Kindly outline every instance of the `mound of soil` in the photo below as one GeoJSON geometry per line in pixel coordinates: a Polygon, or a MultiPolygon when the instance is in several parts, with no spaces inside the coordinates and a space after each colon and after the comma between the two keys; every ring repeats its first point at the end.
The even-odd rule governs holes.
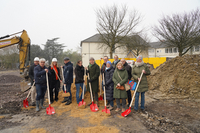
{"type": "Polygon", "coordinates": [[[170,60],[166,62],[154,70],[152,70],[151,74],[148,78],[149,88],[151,90],[157,90],[168,95],[169,94],[173,94],[177,95],[181,97],[185,97],[187,96],[191,98],[200,99],[200,55],[186,55],[182,57],[177,57],[170,60]]]}
{"type": "Polygon", "coordinates": [[[21,77],[14,75],[2,75],[0,78],[0,83],[17,83],[21,81],[23,79],[21,77]]]}

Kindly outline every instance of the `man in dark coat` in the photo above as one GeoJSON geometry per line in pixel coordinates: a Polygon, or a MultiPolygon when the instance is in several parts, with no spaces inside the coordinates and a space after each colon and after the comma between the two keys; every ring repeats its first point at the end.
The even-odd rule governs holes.
{"type": "Polygon", "coordinates": [[[34,78],[36,86],[36,90],[37,94],[36,99],[36,111],[39,111],[39,102],[41,106],[44,110],[46,108],[43,105],[44,101],[44,97],[47,89],[46,73],[48,73],[49,76],[51,74],[47,67],[45,65],[45,59],[43,58],[42,57],[39,61],[39,65],[34,68],[34,78]]]}
{"type": "Polygon", "coordinates": [[[114,100],[113,96],[114,86],[114,82],[112,80],[113,75],[114,71],[114,69],[110,61],[107,61],[106,66],[105,77],[105,81],[106,95],[106,100],[108,100],[109,106],[108,104],[108,109],[111,110],[112,110],[114,105],[113,100],[114,100]]]}
{"type": "Polygon", "coordinates": [[[114,56],[114,61],[112,63],[113,68],[115,69],[116,66],[119,61],[120,63],[120,60],[119,60],[117,55],[114,56]]]}
{"type": "MultiPolygon", "coordinates": [[[[34,59],[34,64],[30,66],[29,71],[29,75],[31,82],[31,87],[33,85],[34,79],[34,69],[39,63],[39,59],[40,58],[36,57],[34,59]]],[[[31,106],[35,106],[36,104],[35,105],[36,93],[36,87],[34,86],[31,92],[31,99],[32,103],[31,106]]]]}
{"type": "MultiPolygon", "coordinates": [[[[64,83],[64,85],[66,85],[67,92],[71,93],[70,94],[70,95],[69,97],[65,97],[63,101],[62,102],[62,103],[67,102],[65,105],[70,105],[72,102],[71,86],[71,85],[73,82],[73,64],[71,63],[69,58],[67,56],[65,59],[64,57],[64,62],[65,66],[60,66],[63,67],[64,71],[64,77],[65,81],[63,81],[64,83]]],[[[64,92],[64,88],[63,86],[63,90],[64,92]]]]}
{"type": "MultiPolygon", "coordinates": [[[[93,57],[91,57],[89,61],[90,62],[88,66],[89,67],[84,68],[89,70],[86,72],[89,73],[90,80],[88,80],[87,86],[87,90],[90,91],[89,84],[90,83],[91,83],[91,87],[94,100],[95,99],[97,106],[98,104],[98,96],[99,84],[99,80],[100,70],[99,66],[95,63],[95,61],[93,57]]],[[[91,105],[91,104],[92,103],[88,104],[91,105]]]]}
{"type": "MultiPolygon", "coordinates": [[[[128,74],[128,80],[131,80],[132,74],[132,69],[130,65],[129,66],[125,59],[122,58],[121,61],[125,69],[127,70],[128,74]]],[[[130,88],[127,92],[128,100],[128,108],[130,104],[132,99],[131,94],[130,88]]]]}

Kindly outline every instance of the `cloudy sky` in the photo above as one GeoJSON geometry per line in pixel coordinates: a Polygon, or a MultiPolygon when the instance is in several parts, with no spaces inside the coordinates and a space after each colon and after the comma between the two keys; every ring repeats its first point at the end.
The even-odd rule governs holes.
{"type": "MultiPolygon", "coordinates": [[[[28,32],[29,36],[31,39],[32,44],[39,44],[37,45],[45,44],[47,39],[51,39],[55,37],[60,37],[59,42],[64,43],[67,47],[64,49],[73,49],[75,50],[77,46],[79,46],[81,41],[97,33],[96,28],[96,22],[95,9],[102,7],[113,5],[113,4],[122,5],[126,4],[130,10],[135,9],[139,11],[144,17],[143,21],[140,26],[149,28],[153,25],[158,24],[158,19],[162,17],[162,15],[169,15],[173,13],[181,13],[185,11],[190,11],[195,9],[200,6],[200,0],[97,0],[34,0],[1,0],[0,7],[0,14],[1,18],[0,25],[0,36],[2,36],[20,31],[24,29],[28,32]]],[[[149,29],[148,33],[152,41],[156,41],[156,39],[152,37],[149,29]]]]}

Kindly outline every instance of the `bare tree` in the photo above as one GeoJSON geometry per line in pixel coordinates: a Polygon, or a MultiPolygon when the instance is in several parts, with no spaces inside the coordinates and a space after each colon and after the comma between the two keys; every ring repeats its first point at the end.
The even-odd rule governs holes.
{"type": "Polygon", "coordinates": [[[126,49],[132,52],[133,52],[133,54],[137,56],[141,54],[143,52],[147,51],[149,46],[148,43],[149,45],[149,40],[146,35],[142,34],[144,35],[140,34],[135,35],[129,36],[124,39],[124,45],[126,49]]]}
{"type": "Polygon", "coordinates": [[[176,47],[178,48],[179,56],[183,56],[185,54],[195,45],[200,44],[200,13],[199,9],[197,9],[188,13],[178,14],[173,14],[170,16],[163,16],[163,18],[159,20],[159,26],[154,26],[153,29],[153,35],[163,42],[164,41],[170,47],[176,47]]]}
{"type": "Polygon", "coordinates": [[[111,57],[112,59],[113,51],[116,49],[122,46],[120,43],[123,39],[131,33],[135,32],[136,30],[136,28],[139,24],[141,20],[141,16],[136,10],[129,12],[127,6],[121,6],[121,8],[115,5],[112,5],[114,6],[104,8],[100,8],[96,10],[97,22],[97,30],[101,36],[101,41],[104,43],[99,47],[109,48],[110,59],[111,57]],[[115,45],[118,44],[120,45],[115,45]]]}

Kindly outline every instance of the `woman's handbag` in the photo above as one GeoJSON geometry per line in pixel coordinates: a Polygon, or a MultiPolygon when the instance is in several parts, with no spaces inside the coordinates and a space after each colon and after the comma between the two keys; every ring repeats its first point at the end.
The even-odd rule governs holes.
{"type": "MultiPolygon", "coordinates": [[[[120,86],[116,86],[117,89],[121,90],[125,90],[124,86],[122,85],[120,86]]],[[[117,72],[120,79],[122,80],[122,78],[120,76],[118,72],[117,72]]]]}

